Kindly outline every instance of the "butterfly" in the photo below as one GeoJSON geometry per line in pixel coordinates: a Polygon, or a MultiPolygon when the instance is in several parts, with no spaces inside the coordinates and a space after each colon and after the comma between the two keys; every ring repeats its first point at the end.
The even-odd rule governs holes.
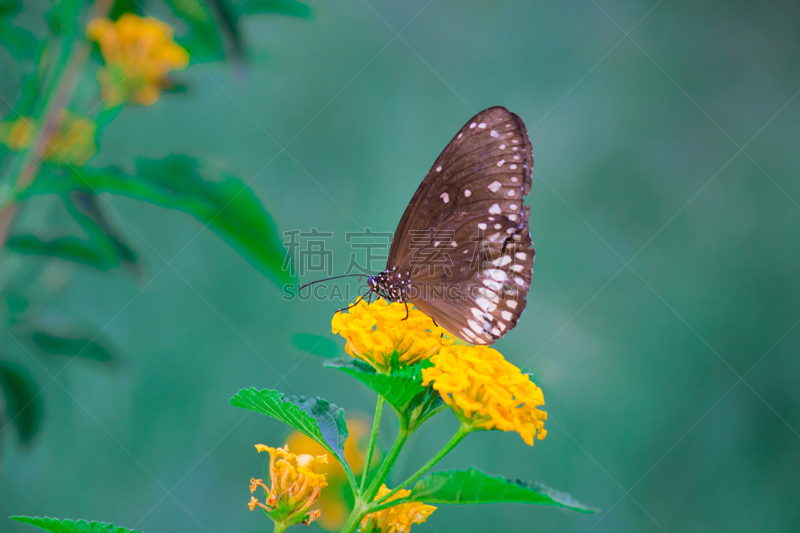
{"type": "Polygon", "coordinates": [[[414,305],[453,335],[472,344],[491,344],[514,328],[526,305],[526,297],[530,286],[535,253],[529,232],[529,206],[523,205],[523,199],[530,192],[533,157],[526,129],[521,118],[498,105],[481,111],[463,126],[438,157],[408,205],[395,232],[387,259],[387,270],[368,278],[368,294],[374,293],[388,301],[414,305]]]}

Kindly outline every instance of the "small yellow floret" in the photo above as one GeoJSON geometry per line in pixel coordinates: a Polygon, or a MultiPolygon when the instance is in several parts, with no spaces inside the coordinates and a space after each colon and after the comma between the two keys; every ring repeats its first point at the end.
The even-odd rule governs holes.
{"type": "Polygon", "coordinates": [[[445,329],[434,324],[432,319],[417,309],[409,306],[407,319],[406,305],[399,303],[389,303],[381,299],[368,305],[363,299],[346,313],[342,312],[336,313],[332,320],[332,331],[339,334],[346,339],[346,353],[368,363],[380,372],[386,373],[390,371],[392,355],[396,352],[400,363],[411,365],[429,358],[445,346],[449,346],[454,342],[445,329]]]}
{"type": "MultiPolygon", "coordinates": [[[[96,153],[97,149],[94,140],[96,132],[96,122],[66,110],[61,110],[58,115],[55,131],[46,141],[42,155],[43,159],[60,164],[66,164],[81,166],[96,153]]],[[[0,141],[13,151],[17,152],[26,149],[39,138],[34,125],[30,117],[20,117],[15,120],[0,122],[0,141]]]]}
{"type": "Polygon", "coordinates": [[[270,455],[270,464],[269,469],[272,486],[268,487],[259,479],[251,479],[250,489],[252,493],[260,486],[266,491],[266,501],[262,504],[253,496],[248,504],[251,511],[257,506],[263,508],[275,521],[290,525],[297,523],[309,524],[319,516],[319,511],[309,511],[309,509],[318,499],[322,488],[327,486],[326,475],[314,471],[319,465],[327,463],[327,455],[314,456],[307,454],[295,454],[290,452],[288,446],[276,449],[260,444],[254,445],[259,453],[266,450],[270,455]]]}
{"type": "Polygon", "coordinates": [[[189,56],[185,49],[173,41],[173,29],[163,22],[150,17],[143,17],[130,13],[125,13],[115,22],[105,18],[92,19],[87,26],[86,32],[87,36],[98,43],[107,66],[100,68],[97,74],[104,100],[111,107],[127,102],[134,102],[150,106],[158,100],[163,89],[170,84],[167,79],[168,72],[186,68],[189,63],[189,56]]]}
{"type": "Polygon", "coordinates": [[[430,359],[434,367],[422,370],[423,386],[433,383],[433,387],[461,419],[476,429],[493,429],[518,432],[528,445],[533,445],[534,438],[544,439],[547,431],[542,429],[548,413],[537,409],[544,404],[543,392],[519,368],[507,362],[499,352],[486,346],[464,346],[458,345],[446,348],[430,359]]]}
{"type": "MultiPolygon", "coordinates": [[[[407,533],[411,525],[423,523],[435,511],[436,507],[417,502],[397,505],[365,516],[362,520],[359,531],[361,533],[407,533]]],[[[410,490],[400,490],[386,501],[391,501],[404,498],[410,495],[410,490]]],[[[378,500],[391,492],[384,483],[374,500],[378,500]]]]}

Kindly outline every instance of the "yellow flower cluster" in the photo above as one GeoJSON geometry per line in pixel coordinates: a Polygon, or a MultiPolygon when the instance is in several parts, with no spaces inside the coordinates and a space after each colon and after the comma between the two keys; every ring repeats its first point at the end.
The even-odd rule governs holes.
{"type": "MultiPolygon", "coordinates": [[[[55,132],[47,141],[42,158],[59,164],[69,164],[77,166],[81,166],[96,153],[97,149],[94,140],[96,132],[96,122],[66,110],[60,110],[58,117],[58,123],[55,132]]],[[[28,117],[20,117],[15,120],[0,122],[0,141],[12,151],[18,152],[27,148],[36,140],[37,136],[32,119],[28,117]]]]}
{"type": "Polygon", "coordinates": [[[517,367],[507,362],[499,352],[486,346],[467,346],[459,345],[446,348],[430,360],[435,366],[422,370],[423,386],[433,383],[433,387],[462,420],[475,429],[493,429],[518,432],[528,445],[533,445],[534,438],[542,439],[547,435],[543,427],[548,414],[538,409],[544,402],[542,391],[517,367]]]}
{"type": "MultiPolygon", "coordinates": [[[[320,466],[314,470],[319,473],[324,473],[329,487],[321,493],[318,502],[319,507],[325,510],[315,525],[326,531],[338,531],[345,522],[352,508],[346,498],[344,493],[349,490],[346,475],[341,465],[337,461],[333,461],[329,464],[320,466]]],[[[355,418],[346,420],[349,435],[344,447],[345,457],[353,472],[357,476],[363,471],[371,426],[364,420],[355,418]]],[[[298,431],[293,431],[287,439],[286,445],[296,453],[300,454],[319,455],[325,453],[325,449],[315,441],[306,435],[298,431]]],[[[373,457],[373,466],[380,461],[380,454],[376,453],[373,457]]]]}
{"type": "Polygon", "coordinates": [[[248,505],[252,512],[256,506],[263,508],[275,522],[284,523],[287,527],[297,523],[309,524],[319,517],[321,511],[317,510],[309,512],[309,508],[317,501],[321,491],[327,484],[325,474],[315,472],[319,465],[327,463],[327,455],[315,456],[307,454],[294,454],[289,451],[288,445],[283,448],[273,448],[260,444],[255,445],[258,452],[267,451],[270,455],[270,470],[271,486],[267,487],[261,479],[251,479],[250,489],[252,494],[260,486],[265,490],[266,496],[265,504],[252,497],[248,505]]]}
{"type": "Polygon", "coordinates": [[[146,106],[151,105],[158,100],[163,89],[170,85],[167,76],[169,72],[186,68],[189,63],[189,56],[185,49],[173,41],[173,29],[163,22],[150,17],[143,17],[130,13],[125,13],[116,22],[103,18],[90,20],[86,30],[87,36],[98,43],[106,66],[99,69],[97,74],[103,97],[109,107],[114,107],[126,102],[135,102],[146,106]]]}
{"type": "MultiPolygon", "coordinates": [[[[407,533],[412,525],[423,523],[435,511],[436,507],[417,502],[411,502],[391,507],[365,516],[362,520],[359,533],[407,533]]],[[[386,501],[390,501],[405,498],[410,494],[410,490],[400,490],[386,501]]],[[[374,500],[378,500],[391,492],[384,483],[374,500]]]]}
{"type": "Polygon", "coordinates": [[[347,340],[346,353],[369,363],[379,372],[386,373],[390,371],[393,354],[396,352],[400,363],[411,365],[427,359],[444,347],[452,344],[453,340],[442,327],[435,325],[432,319],[417,309],[409,306],[407,319],[406,305],[399,303],[388,303],[381,299],[368,305],[363,299],[347,313],[341,312],[335,314],[332,320],[332,331],[339,334],[347,340]]]}

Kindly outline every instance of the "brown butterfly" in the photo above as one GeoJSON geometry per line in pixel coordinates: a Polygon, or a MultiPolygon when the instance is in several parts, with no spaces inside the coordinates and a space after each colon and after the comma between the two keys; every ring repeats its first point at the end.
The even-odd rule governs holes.
{"type": "Polygon", "coordinates": [[[523,205],[523,197],[530,192],[533,158],[526,128],[520,118],[503,107],[492,107],[480,112],[464,125],[443,151],[415,193],[396,230],[384,272],[369,278],[368,285],[371,291],[392,302],[412,303],[455,336],[474,344],[492,344],[515,326],[526,304],[526,296],[531,282],[534,253],[528,227],[529,206],[523,205]]]}
{"type": "MultiPolygon", "coordinates": [[[[533,157],[526,129],[521,119],[503,107],[496,106],[483,110],[464,125],[439,156],[409,203],[395,232],[384,272],[368,278],[369,291],[358,300],[374,293],[389,301],[414,305],[455,336],[474,344],[492,344],[515,326],[526,305],[526,296],[531,282],[534,254],[528,226],[529,206],[523,205],[523,198],[530,192],[533,157]]],[[[345,276],[319,280],[315,283],[345,276]]]]}

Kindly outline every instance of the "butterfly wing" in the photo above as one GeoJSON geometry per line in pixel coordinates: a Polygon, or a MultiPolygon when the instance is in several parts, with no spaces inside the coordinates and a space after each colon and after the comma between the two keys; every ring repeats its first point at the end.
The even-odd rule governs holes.
{"type": "Polygon", "coordinates": [[[521,203],[531,188],[532,153],[525,126],[519,117],[502,107],[492,107],[479,113],[464,125],[440,155],[416,192],[397,227],[387,267],[411,271],[410,301],[455,335],[474,344],[490,344],[513,328],[525,307],[527,291],[530,285],[534,255],[528,227],[529,209],[521,203]]]}

